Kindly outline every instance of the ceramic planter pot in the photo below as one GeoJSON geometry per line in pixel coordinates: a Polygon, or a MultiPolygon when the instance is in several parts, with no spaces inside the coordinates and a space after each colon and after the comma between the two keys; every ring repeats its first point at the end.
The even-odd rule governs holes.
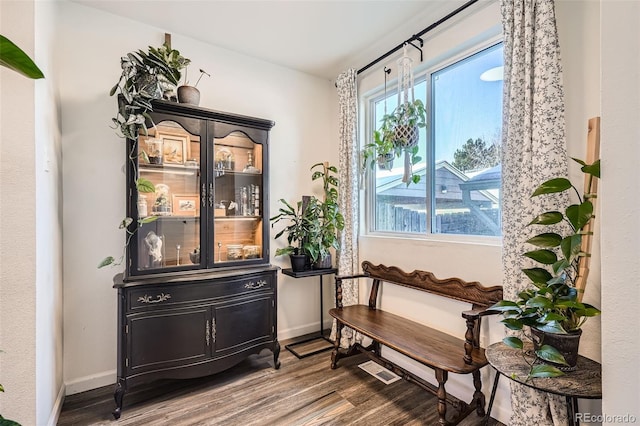
{"type": "Polygon", "coordinates": [[[199,105],[200,97],[200,93],[198,89],[192,86],[184,86],[184,85],[177,88],[177,95],[179,103],[183,103],[195,105],[199,105]]]}
{"type": "Polygon", "coordinates": [[[305,268],[307,261],[307,256],[305,255],[291,254],[290,257],[291,265],[293,273],[294,272],[302,272],[307,268],[305,268]]]}
{"type": "Polygon", "coordinates": [[[392,153],[388,153],[384,155],[379,155],[377,158],[378,168],[381,170],[393,170],[394,154],[392,153]]]}
{"type": "Polygon", "coordinates": [[[564,334],[548,333],[544,332],[532,327],[531,332],[535,350],[537,350],[544,344],[552,346],[562,354],[568,364],[568,366],[557,364],[542,360],[544,363],[552,365],[563,371],[574,371],[576,368],[580,338],[582,333],[581,329],[564,334]]]}
{"type": "Polygon", "coordinates": [[[189,257],[192,263],[195,264],[199,264],[200,262],[200,252],[190,252],[189,255],[189,257]]]}
{"type": "Polygon", "coordinates": [[[320,258],[312,265],[314,270],[315,269],[330,269],[332,266],[332,258],[331,253],[327,253],[326,255],[320,258]]]}

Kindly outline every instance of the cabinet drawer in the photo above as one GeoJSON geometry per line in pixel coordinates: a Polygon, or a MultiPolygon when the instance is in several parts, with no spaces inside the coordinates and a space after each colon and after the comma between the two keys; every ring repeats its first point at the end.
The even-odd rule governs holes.
{"type": "Polygon", "coordinates": [[[196,303],[224,297],[243,295],[261,292],[274,292],[274,274],[267,274],[261,273],[229,278],[206,281],[147,286],[127,289],[127,311],[159,306],[169,306],[190,303],[196,303]]]}

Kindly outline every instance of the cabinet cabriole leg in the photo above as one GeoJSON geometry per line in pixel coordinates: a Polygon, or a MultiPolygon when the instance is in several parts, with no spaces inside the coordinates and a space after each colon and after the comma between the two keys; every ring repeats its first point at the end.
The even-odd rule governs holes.
{"type": "Polygon", "coordinates": [[[116,408],[112,413],[116,420],[120,418],[122,410],[123,400],[124,395],[126,391],[126,379],[118,379],[115,389],[114,395],[114,399],[116,404],[116,408]]]}
{"type": "Polygon", "coordinates": [[[275,341],[274,344],[273,351],[274,365],[274,369],[276,369],[276,370],[280,368],[281,364],[279,360],[279,356],[281,348],[281,347],[278,341],[275,341]]]}

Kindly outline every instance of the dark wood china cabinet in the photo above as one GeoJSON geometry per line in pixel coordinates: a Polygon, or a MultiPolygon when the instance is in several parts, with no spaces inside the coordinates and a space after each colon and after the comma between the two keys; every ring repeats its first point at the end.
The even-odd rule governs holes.
{"type": "Polygon", "coordinates": [[[195,106],[155,100],[147,133],[127,142],[127,216],[134,220],[129,230],[133,233],[127,247],[125,272],[114,277],[114,287],[118,292],[117,374],[115,419],[120,417],[125,392],[129,386],[162,378],[190,378],[213,374],[231,367],[252,354],[268,349],[273,352],[274,367],[279,368],[280,345],[277,340],[276,312],[277,302],[277,268],[269,264],[268,163],[269,130],[275,125],[272,121],[216,111],[195,106]],[[149,184],[153,184],[154,192],[138,191],[149,184]]]}

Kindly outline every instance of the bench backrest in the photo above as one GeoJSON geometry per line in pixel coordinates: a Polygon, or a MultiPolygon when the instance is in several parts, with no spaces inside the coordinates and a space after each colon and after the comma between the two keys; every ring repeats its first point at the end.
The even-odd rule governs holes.
{"type": "Polygon", "coordinates": [[[503,299],[503,290],[502,286],[485,287],[478,282],[467,282],[459,278],[438,279],[431,272],[415,270],[409,274],[396,267],[388,267],[384,265],[374,265],[370,262],[364,260],[362,267],[364,274],[374,280],[370,295],[369,306],[375,309],[377,302],[377,293],[381,281],[416,289],[449,298],[470,303],[475,307],[486,308],[503,299]]]}

